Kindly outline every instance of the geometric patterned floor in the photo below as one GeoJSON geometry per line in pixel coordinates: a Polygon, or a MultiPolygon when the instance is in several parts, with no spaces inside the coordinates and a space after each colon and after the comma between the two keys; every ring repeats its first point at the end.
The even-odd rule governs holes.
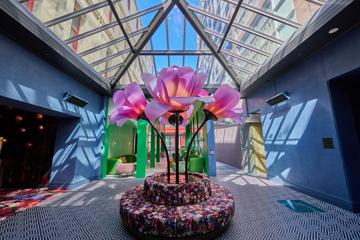
{"type": "MultiPolygon", "coordinates": [[[[265,179],[241,174],[238,169],[218,163],[218,176],[213,181],[222,184],[231,190],[235,199],[236,209],[234,218],[228,230],[219,239],[232,239],[260,240],[267,239],[286,240],[299,239],[303,240],[310,239],[360,239],[360,215],[349,212],[308,196],[265,179]],[[276,201],[286,199],[302,200],[325,211],[324,212],[302,213],[295,213],[280,204],[276,201]]],[[[143,184],[143,179],[128,178],[130,179],[108,179],[96,181],[73,191],[67,192],[57,198],[48,200],[37,206],[0,222],[0,239],[52,239],[133,239],[122,226],[119,214],[119,200],[121,193],[138,184],[143,184]]]]}

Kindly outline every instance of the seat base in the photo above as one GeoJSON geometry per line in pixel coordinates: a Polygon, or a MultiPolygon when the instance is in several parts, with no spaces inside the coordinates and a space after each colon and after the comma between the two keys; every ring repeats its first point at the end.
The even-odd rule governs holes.
{"type": "Polygon", "coordinates": [[[199,237],[205,234],[213,235],[220,234],[230,223],[235,211],[234,199],[230,191],[218,184],[211,184],[212,194],[210,198],[200,203],[178,206],[158,205],[148,201],[144,197],[144,189],[143,185],[139,185],[131,189],[124,193],[120,200],[120,212],[123,223],[130,231],[143,236],[140,238],[145,240],[144,236],[155,239],[164,238],[181,238],[190,239],[195,236],[199,239],[199,237]]]}

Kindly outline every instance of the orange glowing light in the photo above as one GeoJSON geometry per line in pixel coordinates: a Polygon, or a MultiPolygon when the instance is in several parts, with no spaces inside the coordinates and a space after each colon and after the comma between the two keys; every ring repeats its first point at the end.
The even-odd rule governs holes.
{"type": "Polygon", "coordinates": [[[15,117],[15,121],[18,122],[22,121],[24,119],[22,117],[18,115],[18,116],[15,117]]]}
{"type": "Polygon", "coordinates": [[[36,118],[40,120],[41,119],[43,119],[43,114],[36,114],[36,118]]]}

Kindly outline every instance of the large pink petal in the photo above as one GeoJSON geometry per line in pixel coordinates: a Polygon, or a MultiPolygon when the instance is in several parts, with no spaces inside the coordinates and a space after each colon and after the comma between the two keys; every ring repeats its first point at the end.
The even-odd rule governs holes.
{"type": "Polygon", "coordinates": [[[179,69],[179,73],[180,85],[181,89],[179,90],[178,88],[178,94],[175,96],[190,96],[192,92],[194,85],[195,85],[194,80],[195,74],[196,74],[192,68],[190,67],[184,66],[186,67],[182,67],[179,69]]]}
{"type": "Polygon", "coordinates": [[[237,108],[232,110],[235,111],[233,112],[240,114],[243,112],[243,108],[237,108]]]}
{"type": "Polygon", "coordinates": [[[159,119],[160,124],[166,125],[164,124],[169,124],[168,120],[169,119],[163,116],[162,115],[159,119]]]}
{"type": "Polygon", "coordinates": [[[116,91],[113,95],[113,101],[115,105],[120,106],[124,105],[127,101],[126,102],[126,97],[124,91],[120,90],[116,91]]]}
{"type": "MultiPolygon", "coordinates": [[[[178,70],[174,68],[165,68],[161,70],[158,76],[158,79],[163,83],[163,87],[166,88],[166,92],[168,95],[169,96],[175,96],[176,94],[179,82],[178,74],[178,70]]],[[[159,86],[159,81],[158,84],[159,86]]]]}
{"type": "Polygon", "coordinates": [[[171,109],[172,107],[171,105],[162,103],[156,100],[154,100],[147,104],[147,105],[145,109],[145,114],[148,118],[150,120],[154,120],[159,117],[163,115],[171,109]]]}
{"type": "Polygon", "coordinates": [[[235,112],[231,110],[226,110],[221,113],[222,114],[217,115],[218,119],[229,118],[230,118],[240,123],[244,123],[243,122],[242,118],[240,114],[235,112]]]}
{"type": "MultiPolygon", "coordinates": [[[[178,83],[178,85],[176,93],[174,96],[178,96],[185,97],[189,96],[191,91],[188,88],[189,83],[191,80],[185,75],[183,76],[179,76],[178,83]]],[[[192,73],[187,73],[190,74],[192,73]]]]}
{"type": "Polygon", "coordinates": [[[116,125],[120,127],[122,127],[124,123],[125,123],[130,119],[125,117],[116,122],[116,125]]]}
{"type": "Polygon", "coordinates": [[[215,92],[214,96],[215,100],[215,104],[211,105],[209,109],[211,111],[215,114],[217,114],[222,111],[230,109],[232,109],[237,106],[240,100],[240,93],[226,84],[224,84],[215,92]]]}
{"type": "Polygon", "coordinates": [[[201,91],[204,86],[205,82],[207,78],[207,75],[201,72],[197,72],[195,77],[193,81],[195,82],[195,84],[192,90],[191,95],[192,96],[197,96],[199,95],[201,91]]]}
{"type": "Polygon", "coordinates": [[[132,105],[132,109],[140,115],[141,114],[144,112],[147,102],[142,90],[141,90],[140,86],[136,83],[131,83],[129,84],[128,84],[124,91],[127,99],[130,104],[132,105]]]}
{"type": "Polygon", "coordinates": [[[162,78],[158,77],[157,82],[157,86],[159,98],[157,99],[162,102],[167,103],[169,102],[169,95],[166,87],[164,83],[162,78]]]}
{"type": "Polygon", "coordinates": [[[208,91],[207,91],[203,89],[202,88],[199,94],[199,96],[209,96],[209,95],[208,91]]]}
{"type": "Polygon", "coordinates": [[[182,123],[181,124],[182,127],[186,127],[189,123],[189,120],[187,119],[183,119],[182,123]]]}
{"type": "Polygon", "coordinates": [[[157,82],[157,77],[151,74],[145,73],[141,75],[143,81],[151,96],[155,99],[159,99],[158,93],[159,93],[157,82]]]}
{"type": "Polygon", "coordinates": [[[118,121],[123,118],[130,118],[136,120],[138,120],[137,119],[139,115],[134,111],[130,108],[125,106],[120,106],[113,110],[110,115],[109,122],[112,124],[118,121]]]}

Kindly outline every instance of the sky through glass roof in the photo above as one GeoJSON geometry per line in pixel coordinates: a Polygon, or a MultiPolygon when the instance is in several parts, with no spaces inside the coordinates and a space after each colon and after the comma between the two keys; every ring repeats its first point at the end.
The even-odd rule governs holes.
{"type": "Polygon", "coordinates": [[[162,68],[174,65],[187,65],[194,68],[198,68],[207,73],[208,77],[207,84],[214,86],[224,83],[228,83],[234,85],[247,81],[263,63],[267,61],[276,50],[289,39],[294,32],[312,16],[320,8],[324,1],[317,0],[180,0],[176,3],[169,0],[37,0],[18,0],[20,4],[35,16],[82,59],[87,64],[94,68],[103,79],[114,87],[123,86],[131,82],[137,82],[143,84],[140,76],[144,71],[155,74],[162,68]]]}

